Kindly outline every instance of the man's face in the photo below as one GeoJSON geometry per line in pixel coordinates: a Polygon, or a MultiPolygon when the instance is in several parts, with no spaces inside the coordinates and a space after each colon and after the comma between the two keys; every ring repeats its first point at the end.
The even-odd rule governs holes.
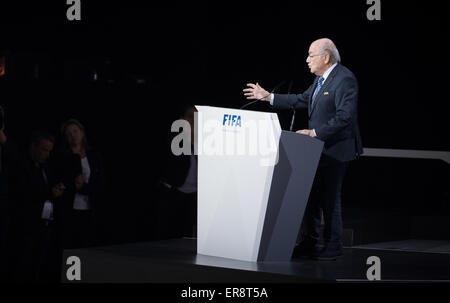
{"type": "Polygon", "coordinates": [[[51,141],[43,139],[39,144],[35,145],[33,145],[32,150],[34,161],[40,164],[41,164],[45,163],[48,159],[51,151],[52,151],[54,145],[51,141]]]}
{"type": "Polygon", "coordinates": [[[327,69],[327,59],[328,55],[325,53],[320,52],[319,44],[315,42],[311,44],[311,45],[308,52],[308,56],[306,60],[310,69],[310,72],[318,76],[321,76],[327,69]]]}
{"type": "Polygon", "coordinates": [[[191,140],[193,143],[194,137],[194,130],[195,132],[194,125],[194,120],[196,109],[193,107],[192,107],[188,109],[181,118],[189,122],[191,129],[191,140]]]}
{"type": "Polygon", "coordinates": [[[66,139],[70,146],[73,146],[80,145],[83,139],[84,135],[83,131],[75,124],[71,124],[67,126],[65,133],[66,139]]]}

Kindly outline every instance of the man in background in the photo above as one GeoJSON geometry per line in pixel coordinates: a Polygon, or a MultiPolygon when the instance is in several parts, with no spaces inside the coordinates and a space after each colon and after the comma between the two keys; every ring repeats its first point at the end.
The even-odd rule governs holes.
{"type": "Polygon", "coordinates": [[[14,217],[16,229],[14,233],[15,237],[17,259],[13,260],[16,265],[13,276],[13,280],[18,281],[41,282],[58,282],[60,277],[61,251],[59,242],[60,208],[60,198],[64,192],[65,186],[54,178],[52,170],[48,165],[48,160],[53,149],[55,140],[49,133],[42,131],[36,131],[31,135],[29,154],[21,161],[17,176],[11,185],[11,197],[14,202],[14,217]]]}
{"type": "Polygon", "coordinates": [[[158,226],[159,234],[166,234],[166,237],[196,237],[197,215],[197,155],[194,155],[194,115],[196,111],[195,107],[190,104],[186,104],[180,107],[178,118],[185,120],[189,123],[191,131],[191,155],[181,155],[176,156],[170,150],[165,169],[161,178],[161,185],[162,189],[159,203],[160,209],[158,214],[159,222],[158,226]]]}

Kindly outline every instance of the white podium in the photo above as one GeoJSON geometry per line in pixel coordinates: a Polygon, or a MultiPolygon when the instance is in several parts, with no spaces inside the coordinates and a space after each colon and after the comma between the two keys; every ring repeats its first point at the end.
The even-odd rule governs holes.
{"type": "Polygon", "coordinates": [[[290,260],[323,146],[323,142],[305,135],[282,131],[276,114],[205,106],[195,106],[198,110],[196,122],[197,133],[198,173],[198,206],[197,253],[246,261],[285,261],[290,260]]]}

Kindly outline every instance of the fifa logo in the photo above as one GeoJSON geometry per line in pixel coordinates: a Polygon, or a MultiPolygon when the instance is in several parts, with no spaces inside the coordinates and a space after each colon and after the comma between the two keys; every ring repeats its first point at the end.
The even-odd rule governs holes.
{"type": "Polygon", "coordinates": [[[230,126],[241,127],[241,116],[239,115],[224,114],[223,121],[222,125],[225,126],[225,125],[230,126]]]}

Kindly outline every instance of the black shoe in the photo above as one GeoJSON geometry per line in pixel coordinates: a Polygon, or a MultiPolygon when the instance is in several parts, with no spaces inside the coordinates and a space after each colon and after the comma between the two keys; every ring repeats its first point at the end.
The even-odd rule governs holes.
{"type": "Polygon", "coordinates": [[[335,250],[327,249],[326,247],[316,253],[315,253],[311,256],[313,260],[328,261],[332,261],[338,259],[338,258],[343,256],[343,250],[341,249],[333,249],[335,250]]]}
{"type": "Polygon", "coordinates": [[[313,255],[319,252],[319,250],[316,245],[312,242],[308,241],[302,241],[297,245],[295,246],[292,257],[295,258],[309,258],[313,255]]]}

